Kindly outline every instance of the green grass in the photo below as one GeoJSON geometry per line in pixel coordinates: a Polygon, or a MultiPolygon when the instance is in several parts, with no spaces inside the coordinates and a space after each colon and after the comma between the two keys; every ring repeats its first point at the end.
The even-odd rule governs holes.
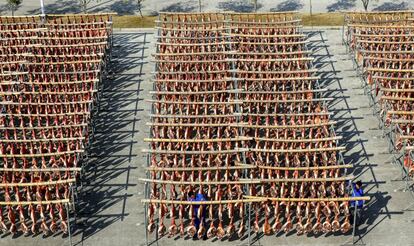
{"type": "Polygon", "coordinates": [[[304,26],[342,26],[344,22],[344,18],[343,14],[337,13],[320,13],[316,14],[311,15],[307,14],[301,14],[302,20],[304,26]]]}
{"type": "MultiPolygon", "coordinates": [[[[143,16],[145,17],[135,16],[126,15],[124,16],[113,16],[114,28],[151,28],[155,27],[155,20],[159,18],[156,16],[143,16]]],[[[337,13],[318,13],[311,16],[308,14],[301,14],[302,21],[304,26],[343,26],[343,14],[337,13]]]]}
{"type": "Polygon", "coordinates": [[[155,27],[155,23],[154,21],[159,17],[153,16],[146,16],[142,17],[138,16],[131,16],[125,15],[127,16],[113,16],[113,22],[114,28],[151,28],[155,27]]]}

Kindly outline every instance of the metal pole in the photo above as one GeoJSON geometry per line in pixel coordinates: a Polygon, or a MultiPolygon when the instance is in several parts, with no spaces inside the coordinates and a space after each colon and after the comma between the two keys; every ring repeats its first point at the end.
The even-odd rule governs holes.
{"type": "MultiPolygon", "coordinates": [[[[148,210],[149,206],[153,206],[150,204],[146,203],[144,207],[145,211],[144,212],[145,220],[144,218],[145,230],[145,236],[146,244],[147,246],[156,242],[156,245],[158,245],[159,236],[158,233],[158,226],[159,220],[157,221],[156,228],[155,237],[155,241],[149,242],[148,223],[148,215],[149,217],[148,210]]],[[[144,193],[145,198],[151,197],[150,196],[150,192],[151,194],[150,188],[150,184],[146,182],[145,185],[144,193]]],[[[151,158],[150,154],[147,154],[147,167],[151,166],[150,165],[151,158]]],[[[155,110],[154,111],[154,106],[152,103],[151,108],[151,114],[154,114],[155,110]]],[[[160,29],[158,29],[157,34],[158,37],[162,36],[161,35],[160,29]]],[[[159,53],[159,48],[157,44],[156,47],[156,53],[159,53]]],[[[155,91],[156,90],[155,81],[153,84],[153,90],[155,91]]],[[[146,172],[146,177],[149,178],[150,176],[149,172],[146,172]]],[[[151,138],[152,136],[153,138],[153,134],[151,130],[149,134],[151,138]]],[[[145,47],[145,42],[146,34],[144,34],[144,44],[143,44],[145,47]]],[[[155,72],[158,70],[156,64],[154,70],[155,72]]],[[[162,20],[161,19],[159,14],[158,17],[158,21],[162,20]]],[[[142,50],[143,54],[144,54],[144,49],[142,50]]],[[[157,39],[160,40],[160,38],[157,39]]]]}
{"type": "Polygon", "coordinates": [[[71,228],[69,213],[69,208],[68,204],[64,205],[66,206],[66,210],[68,223],[68,233],[70,242],[70,246],[74,245],[72,243],[71,228]]]}
{"type": "Polygon", "coordinates": [[[346,45],[345,38],[345,15],[344,18],[344,23],[343,23],[341,32],[342,34],[342,45],[346,45]]]}
{"type": "Polygon", "coordinates": [[[248,217],[248,222],[249,220],[248,227],[248,246],[252,245],[251,244],[251,202],[249,202],[248,217]]]}
{"type": "Polygon", "coordinates": [[[75,185],[71,186],[72,196],[73,206],[74,220],[75,224],[77,220],[77,216],[76,203],[78,199],[77,189],[76,185],[75,187],[76,183],[75,185]]]}
{"type": "Polygon", "coordinates": [[[309,0],[310,4],[310,16],[312,16],[312,0],[309,0]]]}
{"type": "MultiPolygon", "coordinates": [[[[144,209],[144,221],[145,233],[145,237],[146,245],[148,246],[149,244],[148,236],[148,232],[147,227],[148,229],[148,223],[147,218],[148,220],[147,210],[149,205],[146,203],[145,202],[144,209]]],[[[144,196],[147,200],[148,196],[149,198],[148,193],[148,184],[149,183],[145,182],[144,187],[144,196]]],[[[147,154],[147,166],[149,166],[149,154],[147,154]]],[[[149,175],[147,171],[146,173],[146,177],[149,178],[149,175]]]]}
{"type": "MultiPolygon", "coordinates": [[[[236,70],[234,57],[231,53],[231,58],[232,78],[234,79],[233,83],[233,87],[238,90],[238,81],[236,77],[236,70]]],[[[248,210],[248,231],[247,229],[248,237],[248,246],[252,245],[251,244],[251,203],[249,203],[248,210]]],[[[230,19],[228,14],[224,14],[224,19],[225,23],[228,28],[229,32],[230,35],[232,32],[231,26],[229,24],[232,19],[231,20],[231,16],[230,19]]],[[[247,169],[243,171],[243,175],[248,179],[249,177],[249,173],[247,169]]],[[[241,114],[240,105],[236,104],[236,111],[239,115],[240,112],[241,114]]],[[[239,134],[244,137],[244,132],[242,127],[240,127],[239,130],[239,134]]],[[[243,162],[247,164],[245,152],[242,153],[243,162]]],[[[247,194],[249,191],[249,186],[247,183],[244,188],[245,188],[247,194]]],[[[236,116],[237,122],[241,122],[240,115],[236,116]]],[[[230,52],[233,51],[233,47],[232,47],[231,43],[229,44],[230,48],[230,52]]],[[[229,34],[227,41],[231,42],[231,37],[229,34]]],[[[235,96],[238,100],[239,98],[239,93],[236,93],[235,96]]],[[[257,8],[257,1],[255,2],[256,6],[256,10],[257,8]]]]}
{"type": "Polygon", "coordinates": [[[44,0],[40,0],[41,13],[42,17],[42,23],[46,22],[45,21],[45,15],[44,4],[44,0]]]}
{"type": "Polygon", "coordinates": [[[41,11],[42,15],[45,15],[44,6],[44,0],[40,0],[41,11]]]}
{"type": "Polygon", "coordinates": [[[355,244],[355,236],[356,228],[357,218],[358,208],[358,204],[357,206],[358,201],[355,201],[356,207],[355,205],[354,214],[353,228],[352,237],[352,244],[355,244]]]}
{"type": "MultiPolygon", "coordinates": [[[[158,219],[156,226],[156,245],[158,246],[159,244],[158,245],[159,237],[159,232],[158,234],[159,229],[159,225],[160,219],[158,219]]],[[[158,208],[161,209],[161,208],[162,207],[158,208]]],[[[159,192],[158,190],[157,192],[159,192]]]]}

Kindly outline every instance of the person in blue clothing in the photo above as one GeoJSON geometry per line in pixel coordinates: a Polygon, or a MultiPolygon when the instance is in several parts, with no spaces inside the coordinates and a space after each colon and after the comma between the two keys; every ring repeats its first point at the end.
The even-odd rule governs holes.
{"type": "MultiPolygon", "coordinates": [[[[355,214],[356,208],[358,208],[357,219],[358,222],[359,220],[360,222],[362,213],[361,213],[364,203],[363,199],[358,201],[351,201],[350,204],[350,223],[352,224],[355,217],[354,212],[355,214]]],[[[362,182],[360,181],[355,182],[357,183],[352,183],[352,192],[351,196],[354,197],[363,197],[364,195],[364,193],[362,187],[362,182]]]]}
{"type": "MultiPolygon", "coordinates": [[[[200,205],[194,205],[194,210],[193,208],[194,213],[193,215],[195,219],[194,223],[197,230],[198,231],[201,222],[205,224],[206,213],[206,209],[204,205],[203,210],[201,216],[201,221],[200,218],[198,216],[198,210],[200,209],[200,205]]],[[[188,194],[188,200],[191,201],[206,201],[206,199],[204,195],[200,193],[199,193],[195,196],[193,191],[189,191],[188,194]]],[[[197,235],[194,236],[197,237],[197,235]]]]}

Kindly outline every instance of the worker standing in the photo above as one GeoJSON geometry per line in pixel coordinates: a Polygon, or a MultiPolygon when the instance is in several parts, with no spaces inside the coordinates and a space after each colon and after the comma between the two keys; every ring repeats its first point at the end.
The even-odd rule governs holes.
{"type": "MultiPolygon", "coordinates": [[[[358,211],[356,221],[361,221],[362,214],[361,212],[363,207],[364,201],[362,200],[357,200],[359,201],[352,200],[350,203],[350,215],[348,216],[351,216],[350,221],[352,225],[355,221],[354,222],[355,214],[353,214],[357,211],[358,211]]],[[[365,196],[362,188],[362,182],[360,181],[355,182],[357,183],[352,183],[352,192],[351,196],[354,198],[361,197],[365,196]]]]}
{"type": "MultiPolygon", "coordinates": [[[[205,205],[194,205],[194,214],[193,214],[195,221],[194,219],[194,224],[198,232],[200,225],[200,223],[204,223],[202,224],[205,225],[205,221],[206,213],[205,205]]],[[[189,201],[199,202],[202,201],[206,201],[206,200],[205,196],[201,193],[199,193],[195,196],[193,191],[189,191],[188,193],[189,201]]],[[[197,235],[195,235],[194,238],[197,238],[197,235]]]]}

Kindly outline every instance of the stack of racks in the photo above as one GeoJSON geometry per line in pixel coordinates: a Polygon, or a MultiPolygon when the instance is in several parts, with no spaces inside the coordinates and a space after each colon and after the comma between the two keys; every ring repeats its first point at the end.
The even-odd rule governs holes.
{"type": "Polygon", "coordinates": [[[36,234],[41,230],[45,235],[62,231],[66,234],[70,232],[68,209],[74,209],[74,189],[81,174],[83,161],[93,133],[92,121],[97,108],[102,78],[109,60],[109,53],[111,46],[112,26],[109,15],[103,15],[0,17],[0,173],[0,232],[8,232],[15,234],[18,230],[26,234],[36,234]]]}
{"type": "Polygon", "coordinates": [[[346,43],[354,55],[355,62],[358,67],[368,94],[380,119],[380,125],[389,138],[390,142],[390,151],[394,153],[395,162],[402,164],[403,177],[414,176],[414,81],[414,68],[414,20],[412,11],[395,12],[359,13],[348,13],[346,17],[347,23],[346,43]]]}
{"type": "Polygon", "coordinates": [[[147,179],[141,179],[147,183],[146,195],[147,227],[149,232],[155,231],[161,235],[167,234],[171,237],[177,235],[203,238],[243,236],[248,231],[262,232],[267,235],[284,231],[296,230],[298,235],[309,233],[317,234],[338,231],[345,233],[350,229],[348,186],[347,168],[340,153],[345,148],[338,146],[339,137],[335,135],[326,103],[331,98],[324,98],[312,65],[312,60],[306,46],[306,38],[301,29],[301,22],[296,12],[256,14],[193,14],[161,13],[158,25],[156,68],[154,80],[151,121],[147,124],[151,127],[150,148],[145,150],[148,154],[147,179]],[[250,212],[255,214],[255,221],[250,221],[250,212]]]}

